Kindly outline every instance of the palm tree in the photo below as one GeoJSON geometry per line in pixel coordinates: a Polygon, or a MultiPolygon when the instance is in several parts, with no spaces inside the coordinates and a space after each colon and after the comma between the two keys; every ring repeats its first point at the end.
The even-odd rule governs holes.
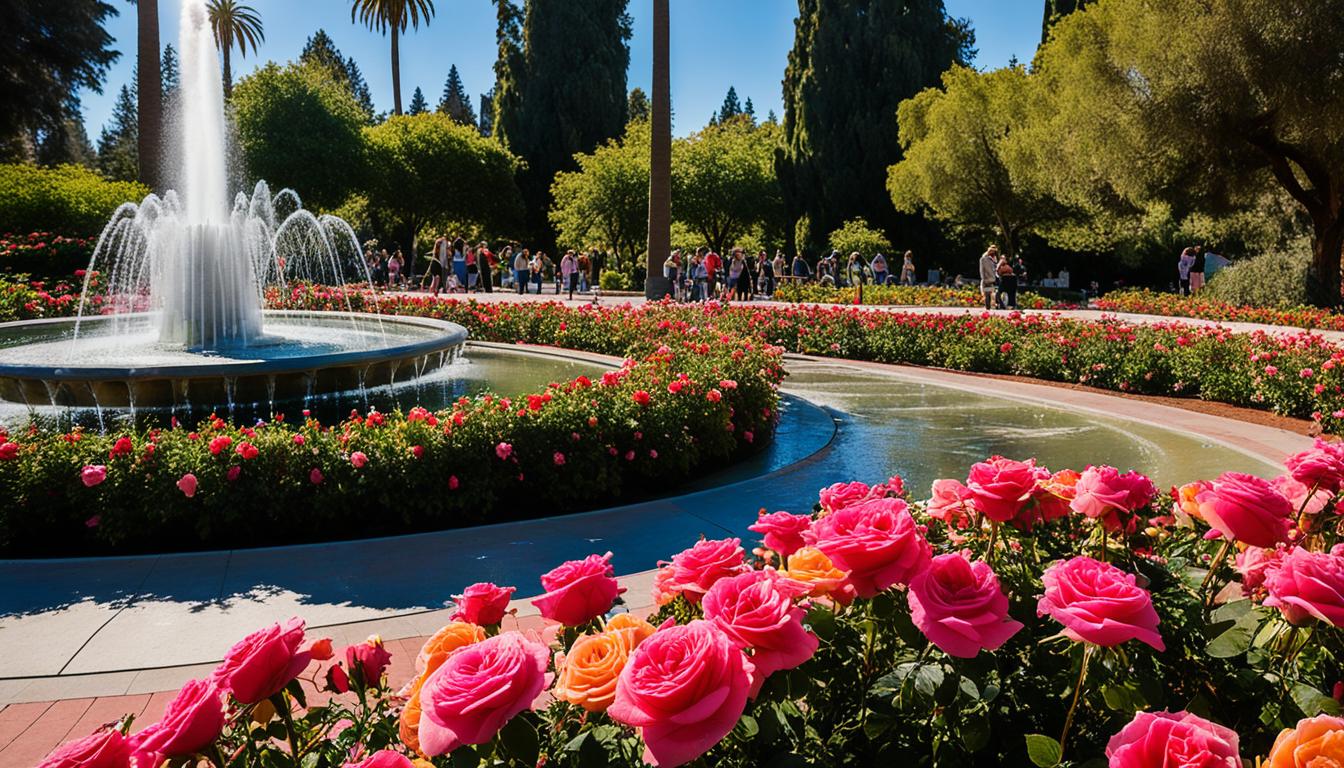
{"type": "Polygon", "coordinates": [[[671,118],[670,103],[669,0],[653,0],[653,47],[650,168],[648,246],[645,293],[647,299],[660,299],[669,294],[670,286],[661,269],[671,250],[671,118]]]}
{"type": "Polygon", "coordinates": [[[152,189],[157,189],[160,181],[159,174],[160,145],[162,130],[162,75],[159,45],[159,33],[157,0],[137,0],[137,100],[139,181],[152,189]]]}
{"type": "Polygon", "coordinates": [[[231,50],[236,44],[240,51],[240,56],[245,57],[249,44],[255,54],[260,42],[264,41],[262,23],[255,9],[232,0],[209,0],[207,6],[209,18],[217,45],[221,49],[223,57],[223,87],[226,100],[231,96],[232,82],[230,59],[231,50]]]}
{"type": "Polygon", "coordinates": [[[383,33],[391,32],[391,53],[392,83],[394,94],[394,114],[399,115],[403,114],[400,87],[399,54],[399,36],[409,28],[417,28],[422,18],[427,26],[434,13],[433,0],[352,0],[352,22],[357,20],[373,30],[383,33]]]}

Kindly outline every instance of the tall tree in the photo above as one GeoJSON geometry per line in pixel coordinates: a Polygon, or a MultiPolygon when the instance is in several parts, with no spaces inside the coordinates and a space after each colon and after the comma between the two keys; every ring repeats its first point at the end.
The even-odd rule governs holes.
{"type": "Polygon", "coordinates": [[[180,82],[180,67],[179,58],[173,44],[167,44],[164,48],[161,63],[161,71],[162,91],[165,102],[169,99],[179,86],[180,82]]]}
{"type": "Polygon", "coordinates": [[[729,122],[733,118],[743,113],[743,110],[737,93],[734,86],[730,86],[726,95],[723,103],[717,115],[716,123],[721,124],[729,122]]]}
{"type": "Polygon", "coordinates": [[[1106,0],[1058,22],[1038,58],[1037,74],[1044,79],[1049,100],[1034,112],[1042,121],[1038,136],[1059,190],[1075,201],[1118,200],[1140,208],[1156,200],[1170,206],[1178,217],[1193,208],[1214,212],[1253,204],[1269,185],[1277,185],[1312,219],[1312,292],[1317,302],[1334,306],[1341,302],[1340,264],[1344,246],[1344,109],[1338,85],[1344,81],[1344,0],[1164,0],[1106,0]]]}
{"type": "Polygon", "coordinates": [[[649,299],[659,299],[668,295],[672,288],[661,267],[671,252],[672,167],[670,73],[670,0],[653,0],[652,86],[648,226],[648,240],[645,287],[645,296],[649,299]]]}
{"type": "Polygon", "coordinates": [[[352,0],[352,22],[358,21],[373,30],[383,34],[390,33],[391,49],[391,66],[394,108],[394,114],[402,115],[402,107],[400,81],[399,36],[409,29],[418,29],[422,19],[427,27],[435,12],[433,0],[352,0]]]}
{"type": "Polygon", "coordinates": [[[423,114],[428,112],[428,104],[423,92],[418,85],[414,90],[413,95],[408,107],[408,114],[413,115],[423,114]]]}
{"type": "Polygon", "coordinates": [[[696,233],[703,242],[720,253],[733,246],[755,226],[776,223],[782,207],[773,162],[774,149],[779,144],[779,128],[772,125],[757,127],[744,115],[738,114],[716,125],[712,125],[673,145],[672,162],[672,212],[676,221],[683,223],[696,233]]]}
{"type": "Polygon", "coordinates": [[[374,111],[370,92],[359,68],[352,57],[344,57],[324,29],[320,29],[309,37],[299,59],[301,63],[318,66],[328,71],[331,78],[346,87],[366,114],[366,122],[372,122],[374,111]]]}
{"type": "Polygon", "coordinates": [[[648,95],[640,88],[636,87],[630,91],[627,106],[627,118],[628,122],[644,121],[649,119],[650,115],[650,101],[648,95]]]}
{"type": "Polygon", "coordinates": [[[800,248],[823,248],[826,235],[847,220],[858,216],[891,234],[908,221],[899,218],[885,190],[886,168],[901,158],[894,117],[900,102],[937,83],[941,73],[954,63],[965,63],[972,54],[973,36],[967,22],[949,19],[942,0],[799,0],[799,14],[784,81],[784,138],[775,160],[790,218],[802,222],[806,242],[796,244],[800,248]]]}
{"type": "Polygon", "coordinates": [[[479,96],[480,102],[478,129],[481,135],[485,137],[490,137],[493,132],[494,102],[494,88],[479,96]]]}
{"type": "Polygon", "coordinates": [[[647,249],[649,233],[650,124],[647,120],[630,122],[623,137],[600,146],[591,153],[577,156],[579,171],[557,173],[553,187],[554,206],[549,213],[563,247],[583,248],[599,245],[616,253],[619,260],[629,259],[632,265],[647,249]]]}
{"type": "Polygon", "coordinates": [[[743,107],[742,114],[748,116],[754,125],[756,119],[756,114],[752,99],[748,97],[743,107]]]}
{"type": "Polygon", "coordinates": [[[240,56],[245,58],[249,44],[255,54],[260,42],[264,41],[263,25],[255,9],[234,0],[208,0],[207,7],[209,18],[217,45],[221,49],[223,67],[222,71],[224,94],[227,100],[232,94],[231,52],[234,46],[238,47],[240,56]]]}
{"type": "Polygon", "coordinates": [[[472,105],[472,101],[466,90],[455,65],[451,65],[441,98],[438,104],[437,111],[447,115],[458,123],[465,125],[477,125],[477,117],[472,105]]]}
{"type": "Polygon", "coordinates": [[[629,49],[632,22],[626,11],[628,0],[569,0],[565,2],[528,2],[522,14],[510,0],[498,0],[500,57],[495,69],[497,94],[494,133],[508,148],[527,162],[519,182],[527,205],[530,234],[543,246],[551,246],[554,236],[547,218],[552,178],[558,171],[575,169],[574,154],[590,151],[602,142],[620,135],[626,122],[629,49]]]}
{"type": "Polygon", "coordinates": [[[65,120],[61,130],[47,131],[37,147],[36,159],[39,164],[48,166],[52,165],[73,164],[82,165],[91,169],[96,169],[98,159],[96,150],[89,141],[84,122],[78,114],[65,120]]]}
{"type": "Polygon", "coordinates": [[[1042,27],[1042,44],[1047,40],[1051,29],[1058,20],[1088,5],[1093,0],[1045,0],[1042,27]]]}
{"type": "Polygon", "coordinates": [[[158,12],[158,0],[137,0],[137,93],[139,181],[152,189],[158,187],[161,182],[159,170],[162,136],[163,93],[158,12]]]}
{"type": "Polygon", "coordinates": [[[114,41],[102,25],[119,11],[105,0],[5,0],[0,26],[0,105],[0,159],[29,159],[33,149],[47,132],[64,130],[65,121],[78,113],[80,89],[86,89],[100,93],[109,67],[120,54],[110,47],[114,41]]]}
{"type": "Polygon", "coordinates": [[[136,98],[129,86],[123,86],[114,105],[110,123],[103,128],[98,145],[98,167],[102,174],[111,179],[121,181],[135,181],[139,173],[138,150],[138,132],[136,98]]]}

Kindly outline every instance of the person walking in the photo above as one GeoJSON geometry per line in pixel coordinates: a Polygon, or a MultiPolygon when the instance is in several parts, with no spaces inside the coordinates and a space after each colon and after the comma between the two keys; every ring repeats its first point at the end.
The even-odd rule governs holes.
{"type": "Polygon", "coordinates": [[[526,249],[517,252],[514,257],[512,267],[514,271],[514,278],[516,286],[516,290],[519,295],[524,295],[527,291],[527,286],[530,269],[530,260],[526,249]]]}
{"type": "Polygon", "coordinates": [[[889,269],[887,261],[884,254],[877,252],[870,263],[873,274],[873,279],[874,285],[885,285],[889,276],[889,269]]]}
{"type": "Polygon", "coordinates": [[[429,273],[431,278],[430,289],[434,297],[437,297],[444,279],[445,267],[447,262],[448,244],[446,236],[441,232],[434,242],[432,256],[429,267],[429,273]]]}
{"type": "Polygon", "coordinates": [[[589,258],[586,252],[580,251],[577,255],[577,260],[579,288],[581,293],[587,293],[589,290],[589,273],[591,266],[589,258]]]}
{"type": "Polygon", "coordinates": [[[782,254],[777,255],[773,261],[767,258],[766,252],[762,251],[760,255],[759,272],[760,270],[760,284],[762,292],[768,297],[773,297],[777,271],[776,262],[782,262],[782,254]]]}
{"type": "Polygon", "coordinates": [[[724,299],[741,298],[740,281],[746,267],[740,248],[733,248],[727,270],[727,281],[724,292],[724,299]]]}
{"type": "Polygon", "coordinates": [[[709,271],[704,259],[698,253],[694,258],[695,267],[692,274],[693,284],[693,301],[702,302],[708,300],[709,296],[708,290],[709,282],[709,271]]]}
{"type": "Polygon", "coordinates": [[[399,248],[387,264],[388,282],[388,287],[394,289],[400,289],[401,285],[401,277],[402,267],[404,260],[401,250],[399,248]]]}
{"type": "Polygon", "coordinates": [[[568,298],[572,301],[577,284],[577,273],[578,269],[577,260],[573,250],[568,250],[562,257],[560,264],[560,271],[562,282],[568,293],[568,298]]]}
{"type": "Polygon", "coordinates": [[[867,267],[858,251],[850,253],[846,267],[846,278],[850,286],[858,287],[867,283],[867,267]]]}
{"type": "Polygon", "coordinates": [[[487,242],[483,241],[478,244],[477,251],[477,261],[480,274],[477,282],[483,289],[485,293],[493,293],[494,276],[498,262],[493,253],[489,250],[487,242]]]}
{"type": "Polygon", "coordinates": [[[809,279],[811,275],[810,267],[799,252],[793,259],[790,272],[792,277],[799,282],[803,282],[809,279]]]}
{"type": "Polygon", "coordinates": [[[1006,255],[1000,255],[996,268],[999,285],[998,292],[998,302],[1001,308],[1008,309],[1016,309],[1016,303],[1017,277],[1012,264],[1006,255]]]}
{"type": "Polygon", "coordinates": [[[998,249],[996,245],[991,245],[982,256],[979,263],[980,288],[984,298],[986,311],[994,308],[995,293],[997,286],[998,249]]]}
{"type": "Polygon", "coordinates": [[[1195,261],[1191,247],[1186,247],[1181,253],[1179,257],[1177,266],[1178,276],[1178,292],[1182,295],[1186,296],[1190,295],[1190,273],[1195,261]]]}
{"type": "Polygon", "coordinates": [[[467,272],[466,292],[471,293],[479,289],[480,279],[480,268],[478,264],[478,255],[477,250],[464,244],[465,252],[464,260],[466,264],[467,272]]]}
{"type": "Polygon", "coordinates": [[[722,266],[722,261],[719,255],[712,250],[706,249],[708,251],[703,259],[703,263],[706,269],[707,275],[707,290],[709,298],[713,299],[719,297],[719,282],[722,266]]]}
{"type": "Polygon", "coordinates": [[[468,286],[468,273],[466,259],[466,254],[465,241],[460,237],[454,239],[451,244],[452,252],[452,266],[453,272],[458,284],[465,292],[468,286]]]}
{"type": "Polygon", "coordinates": [[[915,273],[916,269],[914,264],[912,251],[907,250],[904,254],[900,279],[900,284],[911,286],[915,285],[915,273]]]}
{"type": "Polygon", "coordinates": [[[1205,283],[1206,253],[1202,245],[1197,245],[1193,250],[1193,261],[1189,273],[1189,290],[1191,295],[1198,293],[1203,287],[1205,283]]]}
{"type": "Polygon", "coordinates": [[[530,276],[530,281],[534,286],[538,295],[542,294],[545,268],[545,254],[539,251],[531,257],[529,264],[530,276]]]}

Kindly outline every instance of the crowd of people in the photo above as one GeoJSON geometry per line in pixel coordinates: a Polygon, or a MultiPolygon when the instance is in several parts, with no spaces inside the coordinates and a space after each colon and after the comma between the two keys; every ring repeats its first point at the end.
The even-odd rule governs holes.
{"type": "Polygon", "coordinates": [[[857,251],[842,259],[838,250],[820,258],[814,268],[799,254],[789,260],[781,250],[772,258],[763,249],[754,255],[737,246],[725,258],[706,246],[692,251],[674,250],[663,265],[663,275],[671,284],[673,298],[680,301],[749,300],[755,296],[772,297],[779,285],[786,281],[814,282],[831,287],[895,284],[914,285],[915,269],[912,251],[905,252],[900,272],[892,273],[884,255],[877,252],[869,262],[857,251]]]}
{"type": "Polygon", "coordinates": [[[567,289],[572,297],[575,292],[586,293],[599,284],[600,274],[610,259],[606,253],[595,249],[585,252],[568,251],[557,261],[543,251],[534,252],[515,243],[505,244],[497,254],[483,241],[473,245],[462,238],[440,234],[435,239],[429,253],[422,256],[420,268],[410,266],[399,248],[390,257],[387,250],[366,246],[364,256],[371,280],[376,286],[402,290],[425,290],[437,296],[443,293],[491,293],[496,287],[520,293],[542,293],[545,285],[553,285],[556,295],[567,289]]]}

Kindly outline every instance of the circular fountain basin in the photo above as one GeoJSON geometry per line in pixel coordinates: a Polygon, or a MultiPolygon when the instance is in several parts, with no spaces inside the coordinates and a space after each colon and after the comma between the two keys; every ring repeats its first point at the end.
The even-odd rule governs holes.
{"type": "Polygon", "coordinates": [[[244,347],[197,353],[159,343],[154,315],[117,316],[114,336],[112,316],[83,318],[76,338],[74,318],[0,323],[0,400],[36,406],[48,405],[81,408],[186,408],[243,402],[274,403],[408,382],[455,360],[466,340],[468,331],[456,323],[427,318],[334,312],[265,311],[263,341],[244,347]]]}

